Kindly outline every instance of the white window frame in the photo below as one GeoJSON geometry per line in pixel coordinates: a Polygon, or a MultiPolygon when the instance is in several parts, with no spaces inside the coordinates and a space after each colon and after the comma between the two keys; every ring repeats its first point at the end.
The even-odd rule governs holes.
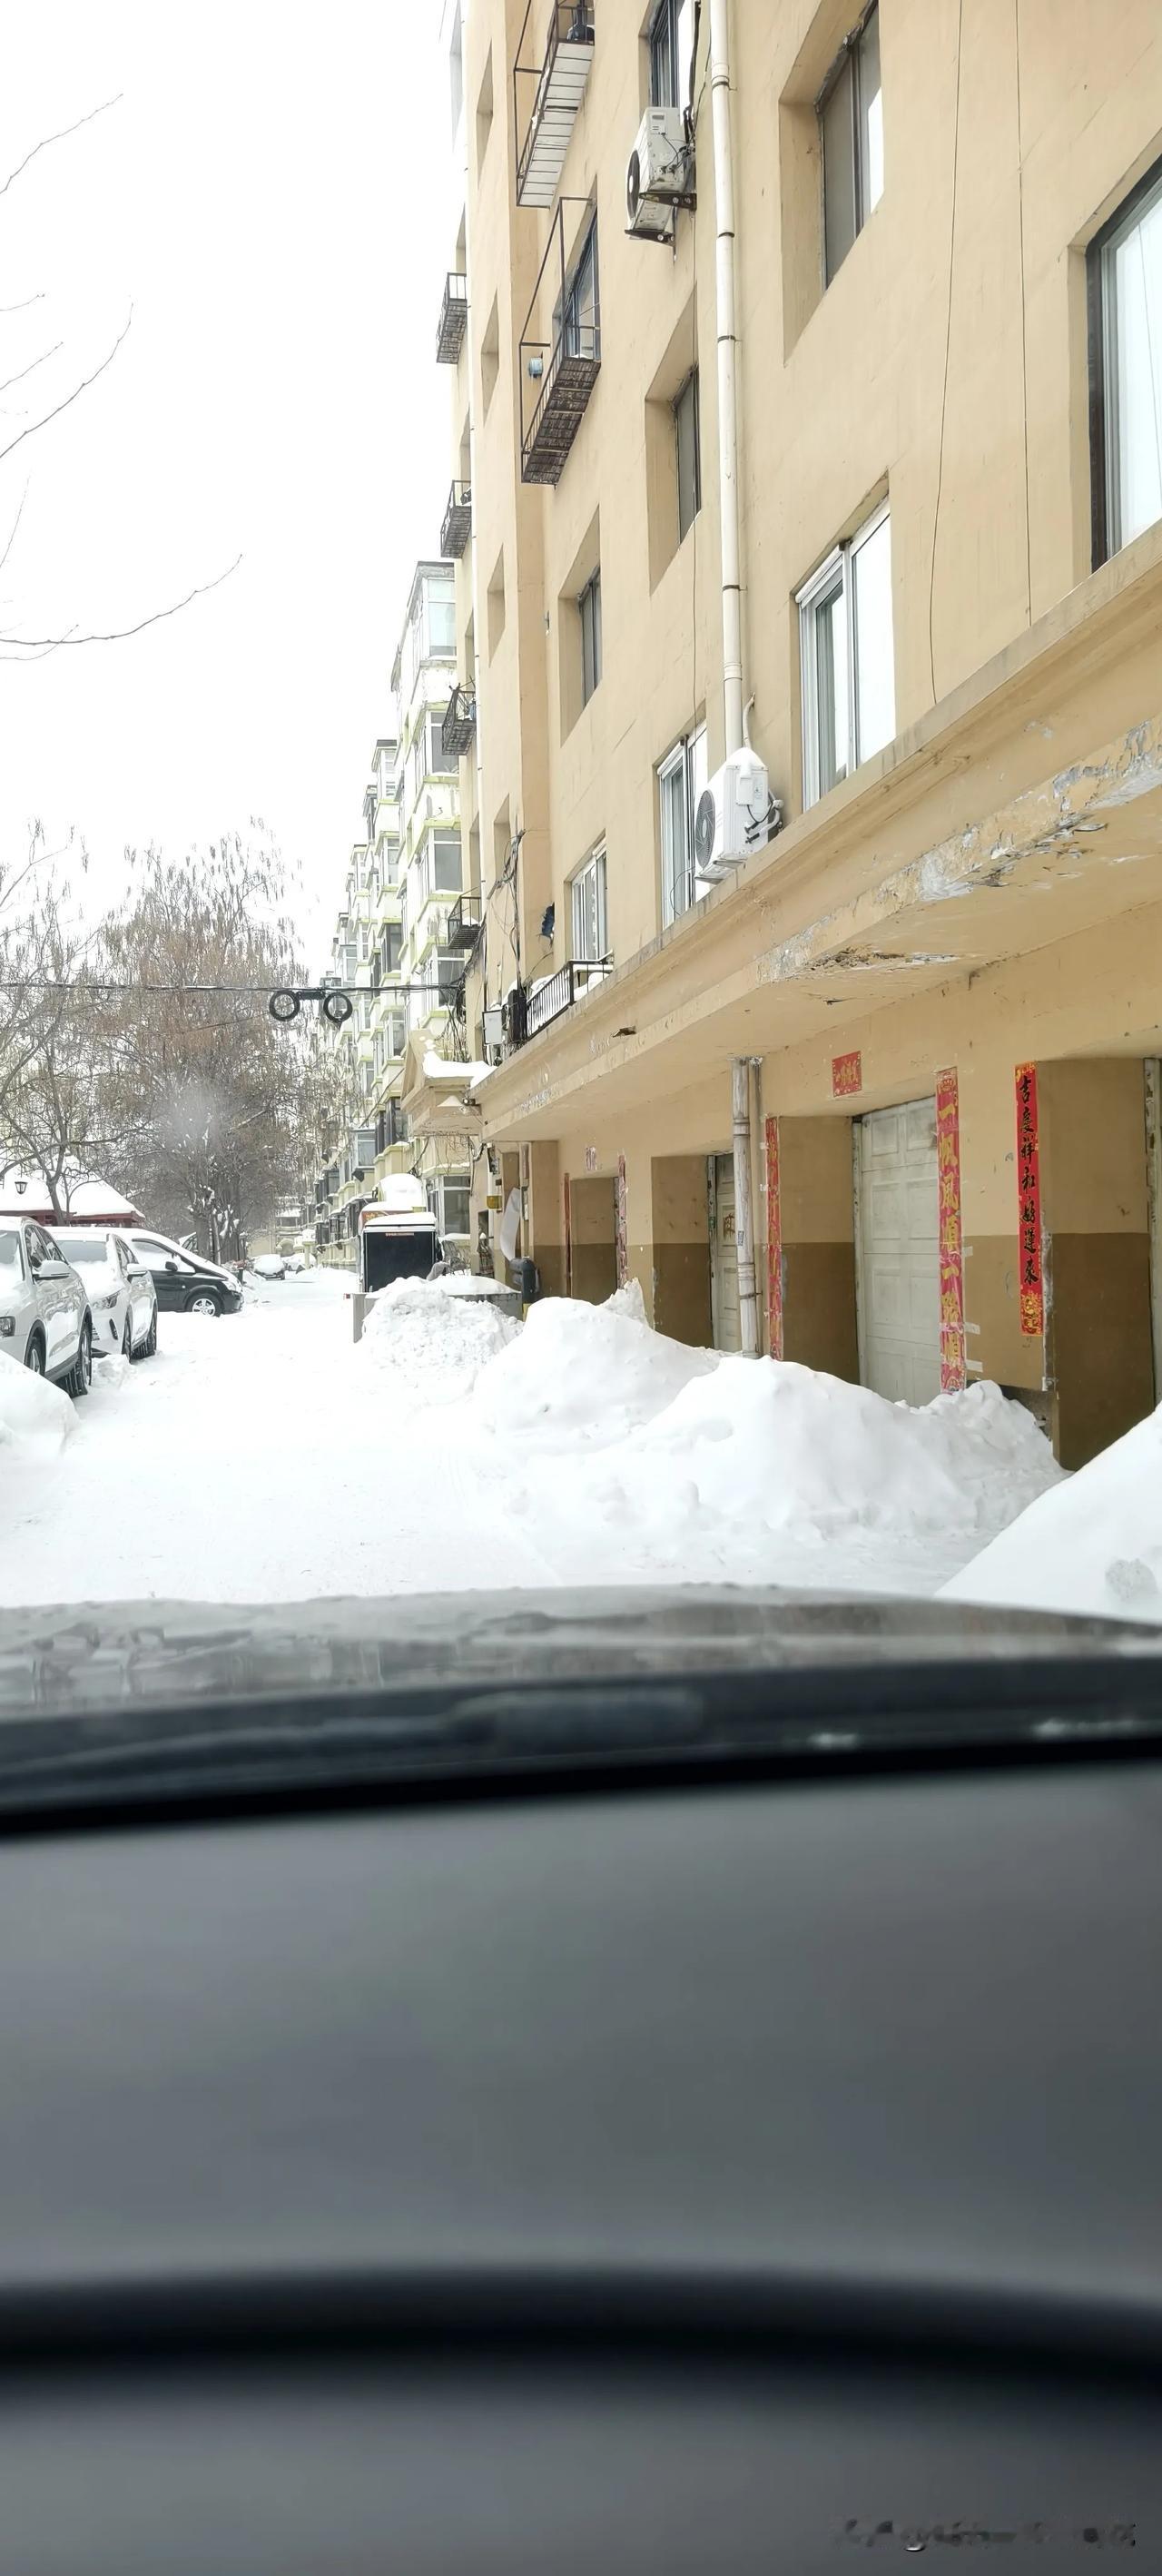
{"type": "Polygon", "coordinates": [[[820,151],[823,276],[825,285],[831,284],[883,193],[882,80],[878,0],[871,0],[849,35],[831,69],[816,102],[820,151]],[[841,96],[847,107],[847,148],[851,160],[846,174],[851,190],[852,236],[831,263],[827,246],[827,167],[828,157],[826,112],[841,96]],[[868,86],[869,37],[874,24],[878,84],[873,92],[868,86]],[[870,140],[873,116],[878,107],[879,168],[873,170],[870,140]]]}
{"type": "Polygon", "coordinates": [[[678,741],[657,765],[655,773],[658,808],[662,887],[662,915],[664,927],[682,917],[709,889],[697,880],[694,870],[694,822],[697,800],[707,780],[706,729],[705,718],[678,741]],[[672,809],[662,790],[680,773],[682,779],[685,846],[680,863],[684,882],[684,901],[675,903],[679,862],[667,845],[667,819],[672,809]]]}
{"type": "MultiPolygon", "coordinates": [[[[1120,419],[1118,344],[1119,324],[1118,255],[1162,206],[1162,169],[1156,166],[1154,172],[1133,191],[1128,205],[1105,228],[1097,248],[1100,301],[1100,348],[1097,359],[1101,372],[1100,395],[1104,480],[1103,544],[1095,550],[1095,563],[1110,558],[1154,520],[1127,529],[1120,419]]],[[[1160,435],[1156,412],[1155,437],[1160,435]]]]}
{"type": "MultiPolygon", "coordinates": [[[[860,743],[858,659],[855,592],[858,575],[858,556],[867,542],[890,518],[890,498],[886,497],[850,538],[840,541],[796,595],[799,618],[804,810],[811,806],[860,766],[865,754],[860,743]],[[846,669],[845,676],[848,760],[834,780],[822,781],[820,751],[820,703],[818,669],[818,620],[821,607],[842,594],[846,619],[846,669]]],[[[891,645],[894,683],[894,620],[891,645]]]]}
{"type": "Polygon", "coordinates": [[[588,704],[600,683],[602,675],[602,622],[601,573],[598,565],[583,587],[577,601],[580,635],[581,677],[581,701],[583,707],[588,704]]]}
{"type": "Polygon", "coordinates": [[[683,542],[701,508],[700,399],[699,369],[695,364],[681,387],[673,405],[679,544],[683,542]],[[682,462],[682,413],[688,403],[690,412],[692,474],[688,508],[684,508],[682,462]]]}
{"type": "Polygon", "coordinates": [[[597,845],[570,881],[570,911],[571,955],[574,963],[597,964],[605,963],[610,955],[608,929],[608,885],[606,844],[597,845]],[[582,943],[586,935],[584,915],[591,909],[595,928],[595,944],[592,952],[582,943]]]}

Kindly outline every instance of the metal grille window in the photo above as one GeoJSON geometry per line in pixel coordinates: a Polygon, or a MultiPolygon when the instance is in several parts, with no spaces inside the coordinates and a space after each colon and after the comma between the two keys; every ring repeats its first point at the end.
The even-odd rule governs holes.
{"type": "Polygon", "coordinates": [[[817,105],[823,173],[824,272],[829,284],[883,193],[884,167],[878,10],[874,5],[865,15],[846,44],[823,89],[817,105]]]}
{"type": "Polygon", "coordinates": [[[1162,516],[1162,164],[1156,164],[1092,246],[1089,255],[1092,470],[1093,474],[1093,559],[1096,566],[1162,516]]]}
{"type": "Polygon", "coordinates": [[[674,404],[678,500],[679,541],[683,540],[701,506],[699,374],[696,368],[691,371],[674,404]]]}
{"type": "Polygon", "coordinates": [[[803,721],[803,802],[809,807],[895,735],[894,667],[889,510],[886,501],[853,537],[836,548],[798,595],[803,721]]]}
{"type": "Polygon", "coordinates": [[[607,864],[605,848],[601,847],[593,853],[572,880],[572,955],[575,962],[602,962],[609,954],[607,911],[607,864]]]}
{"type": "Polygon", "coordinates": [[[676,745],[658,766],[659,832],[661,856],[663,921],[667,925],[686,912],[701,892],[695,877],[693,824],[698,801],[707,782],[706,730],[704,723],[676,745]]]}
{"type": "Polygon", "coordinates": [[[578,600],[581,641],[582,705],[588,703],[602,677],[601,577],[599,568],[583,588],[578,600]]]}

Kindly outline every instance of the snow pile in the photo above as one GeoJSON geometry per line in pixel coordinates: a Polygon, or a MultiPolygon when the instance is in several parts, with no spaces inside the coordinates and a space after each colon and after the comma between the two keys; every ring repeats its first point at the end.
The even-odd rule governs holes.
{"type": "Polygon", "coordinates": [[[425,1405],[444,1406],[468,1397],[485,1367],[498,1361],[523,1327],[486,1298],[465,1295],[452,1276],[431,1282],[412,1279],[398,1280],[379,1293],[368,1315],[358,1351],[374,1367],[390,1403],[408,1408],[425,1405]]]}
{"type": "Polygon", "coordinates": [[[943,1597],[984,1604],[1012,1605],[1162,1623],[1162,1407],[1065,1482],[1045,1494],[943,1587],[943,1597]]]}
{"type": "Polygon", "coordinates": [[[0,1353],[0,1451],[5,1453],[10,1473],[13,1451],[43,1457],[58,1452],[75,1429],[76,1418],[72,1403],[60,1388],[35,1374],[5,1351],[0,1353]]]}
{"type": "Polygon", "coordinates": [[[105,1391],[122,1388],[129,1379],[130,1362],[120,1349],[103,1351],[94,1345],[93,1355],[94,1373],[94,1383],[105,1391]]]}
{"type": "Polygon", "coordinates": [[[659,1336],[645,1323],[640,1289],[626,1291],[601,1306],[551,1297],[532,1305],[521,1333],[492,1362],[476,1385],[473,1410],[478,1425],[513,1445],[539,1435],[537,1445],[563,1449],[607,1446],[663,1413],[689,1383],[718,1369],[718,1356],[659,1336]]]}
{"type": "Polygon", "coordinates": [[[824,1531],[846,1526],[897,1532],[991,1530],[1023,1509],[1060,1475],[1047,1443],[1027,1410],[1007,1402],[997,1387],[983,1382],[918,1409],[889,1402],[869,1390],[793,1363],[732,1357],[684,1387],[666,1409],[624,1445],[617,1468],[657,1490],[682,1478],[694,1484],[699,1510],[725,1522],[824,1531]]]}

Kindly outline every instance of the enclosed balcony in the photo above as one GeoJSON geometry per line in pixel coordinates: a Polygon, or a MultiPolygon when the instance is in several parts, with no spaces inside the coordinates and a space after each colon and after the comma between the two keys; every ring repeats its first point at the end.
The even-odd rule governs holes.
{"type": "Polygon", "coordinates": [[[524,988],[524,1038],[517,1037],[514,1026],[511,1043],[518,1044],[535,1036],[580,1000],[595,986],[603,982],[611,970],[611,960],[570,960],[553,974],[534,985],[524,988]]]}
{"type": "Polygon", "coordinates": [[[576,217],[577,200],[561,200],[554,218],[520,346],[521,472],[524,483],[558,484],[600,371],[600,329],[596,219],[585,200],[580,242],[568,264],[566,260],[566,208],[576,217]],[[537,328],[543,314],[548,327],[537,328]]]}
{"type": "Polygon", "coordinates": [[[441,738],[444,752],[461,758],[471,749],[476,729],[476,703],[474,690],[467,684],[458,683],[454,688],[442,721],[441,738]]]}
{"type": "Polygon", "coordinates": [[[446,277],[440,315],[437,342],[437,363],[454,364],[458,361],[464,339],[467,320],[467,281],[464,275],[449,273],[446,277]]]}
{"type": "Polygon", "coordinates": [[[549,0],[545,45],[541,57],[525,62],[540,23],[544,0],[529,0],[517,53],[513,77],[517,204],[548,210],[554,200],[576,118],[588,86],[594,46],[593,0],[549,0]]]}
{"type": "Polygon", "coordinates": [[[443,558],[459,559],[464,555],[472,530],[472,493],[470,483],[453,481],[441,528],[440,551],[443,558]]]}
{"type": "Polygon", "coordinates": [[[459,895],[449,910],[445,934],[445,944],[449,949],[470,950],[474,947],[481,928],[482,918],[482,907],[480,894],[465,891],[459,895]]]}

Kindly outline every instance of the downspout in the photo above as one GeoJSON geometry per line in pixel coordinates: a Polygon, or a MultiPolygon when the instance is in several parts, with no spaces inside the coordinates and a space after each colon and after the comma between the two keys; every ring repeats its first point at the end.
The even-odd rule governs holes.
{"type": "MultiPolygon", "coordinates": [[[[738,490],[737,348],[735,302],[735,226],[730,94],[729,0],[710,0],[710,73],[715,192],[719,492],[721,558],[724,715],[724,754],[727,759],[744,748],[741,573],[738,490]]],[[[745,1355],[757,1356],[760,1348],[754,1238],[751,1139],[751,1060],[741,1056],[732,1063],[732,1115],[736,1242],[741,1348],[745,1355]]]]}

